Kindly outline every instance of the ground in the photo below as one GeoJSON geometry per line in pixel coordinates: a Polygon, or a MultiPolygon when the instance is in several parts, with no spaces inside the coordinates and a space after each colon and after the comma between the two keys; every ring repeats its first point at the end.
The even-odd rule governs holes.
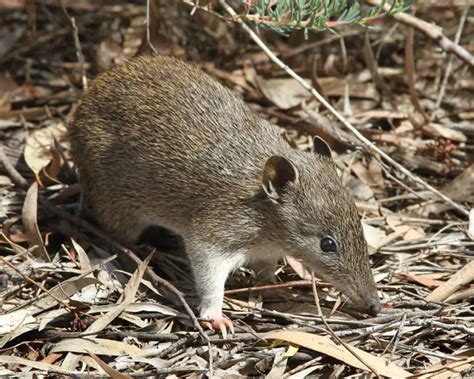
{"type": "Polygon", "coordinates": [[[257,33],[276,56],[323,94],[354,129],[349,129],[258,48],[241,26],[232,22],[216,4],[211,13],[180,2],[151,6],[148,42],[145,5],[137,2],[43,1],[1,0],[0,5],[0,203],[0,375],[55,374],[127,376],[253,376],[286,377],[363,375],[368,372],[390,377],[404,377],[410,374],[439,378],[472,374],[473,344],[474,214],[467,216],[474,203],[474,142],[473,13],[461,1],[440,1],[418,6],[413,24],[405,17],[389,16],[375,19],[368,28],[347,25],[332,32],[293,32],[286,37],[260,26],[257,33]],[[301,263],[289,257],[277,267],[277,283],[259,283],[251,269],[242,268],[228,281],[224,313],[233,321],[236,333],[225,338],[215,332],[199,330],[191,275],[178,240],[164,231],[150,233],[156,240],[126,249],[105,233],[81,207],[80,189],[65,133],[84,88],[96,75],[138,54],[150,54],[154,51],[191,61],[242,95],[254,111],[270,119],[296,148],[310,149],[313,135],[323,136],[331,146],[343,181],[355,199],[363,221],[373,269],[384,309],[376,318],[358,313],[327,283],[313,280],[301,263]],[[420,26],[424,20],[446,38],[436,38],[420,26]],[[144,257],[153,252],[151,261],[144,257]]]}

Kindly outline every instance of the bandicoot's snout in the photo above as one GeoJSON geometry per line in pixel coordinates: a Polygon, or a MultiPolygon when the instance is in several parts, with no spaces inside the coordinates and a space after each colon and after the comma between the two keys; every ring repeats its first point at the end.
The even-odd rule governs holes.
{"type": "Polygon", "coordinates": [[[378,295],[376,287],[374,283],[372,291],[367,291],[367,293],[363,293],[353,299],[353,302],[356,307],[362,311],[372,316],[377,316],[381,309],[381,304],[378,295]]]}
{"type": "Polygon", "coordinates": [[[375,298],[370,300],[369,303],[367,310],[367,313],[372,316],[377,316],[381,309],[381,306],[380,301],[378,297],[375,298]]]}

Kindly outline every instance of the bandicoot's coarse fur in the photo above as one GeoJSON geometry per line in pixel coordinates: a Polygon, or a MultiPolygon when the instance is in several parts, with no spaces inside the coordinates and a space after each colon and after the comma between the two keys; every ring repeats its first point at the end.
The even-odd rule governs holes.
{"type": "Polygon", "coordinates": [[[140,57],[113,69],[94,80],[83,97],[70,130],[73,156],[78,167],[86,201],[102,225],[124,243],[134,243],[145,229],[152,225],[161,225],[175,231],[183,237],[201,300],[201,317],[209,319],[221,319],[224,284],[230,272],[246,262],[269,262],[269,267],[284,255],[291,255],[301,259],[321,277],[331,282],[363,310],[375,315],[380,310],[380,305],[369,263],[367,248],[355,203],[339,179],[327,145],[320,139],[316,140],[314,153],[298,151],[291,148],[274,126],[251,111],[237,95],[194,66],[170,57],[140,57]]]}

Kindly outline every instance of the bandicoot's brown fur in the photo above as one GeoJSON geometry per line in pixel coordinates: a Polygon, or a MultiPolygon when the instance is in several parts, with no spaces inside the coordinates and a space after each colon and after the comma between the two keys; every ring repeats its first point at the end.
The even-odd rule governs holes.
{"type": "Polygon", "coordinates": [[[201,316],[210,319],[220,319],[225,280],[231,271],[247,262],[268,261],[270,266],[284,255],[292,255],[301,259],[321,277],[331,282],[360,307],[371,314],[378,313],[380,305],[370,268],[366,245],[355,203],[338,178],[328,147],[321,139],[315,141],[315,153],[307,153],[292,149],[271,124],[251,111],[239,97],[194,66],[169,57],[140,57],[99,76],[84,95],[70,131],[71,144],[87,203],[105,228],[124,243],[134,243],[146,227],[159,224],[178,233],[183,237],[201,300],[201,316]],[[336,250],[324,251],[322,240],[329,236],[335,243],[336,250]]]}

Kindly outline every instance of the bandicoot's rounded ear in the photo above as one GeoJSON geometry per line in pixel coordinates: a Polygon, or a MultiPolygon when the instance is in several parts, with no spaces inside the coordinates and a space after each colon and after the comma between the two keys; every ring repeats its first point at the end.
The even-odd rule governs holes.
{"type": "Polygon", "coordinates": [[[287,184],[296,182],[298,179],[298,172],[295,166],[290,161],[283,157],[274,155],[267,160],[264,167],[262,179],[262,187],[271,200],[278,201],[282,195],[287,184]]]}
{"type": "Polygon", "coordinates": [[[325,140],[318,136],[313,137],[313,152],[320,155],[328,158],[332,158],[331,150],[329,146],[325,140]]]}

